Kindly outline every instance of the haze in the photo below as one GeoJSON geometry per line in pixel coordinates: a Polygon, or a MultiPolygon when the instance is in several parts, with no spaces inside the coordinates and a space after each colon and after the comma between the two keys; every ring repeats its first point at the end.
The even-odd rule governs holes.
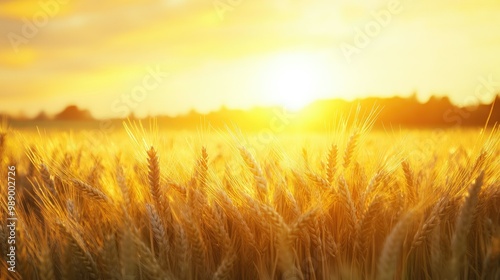
{"type": "Polygon", "coordinates": [[[275,104],[297,109],[317,99],[338,98],[350,99],[368,96],[408,96],[417,91],[420,100],[426,100],[431,94],[446,95],[458,105],[479,102],[490,102],[500,88],[500,30],[500,1],[353,1],[219,0],[199,1],[177,0],[155,1],[63,1],[47,0],[35,1],[0,1],[0,111],[15,114],[21,111],[32,117],[42,110],[49,113],[58,112],[70,103],[89,109],[95,117],[119,116],[134,111],[137,115],[158,114],[176,115],[194,109],[204,113],[221,107],[240,108],[275,104]]]}

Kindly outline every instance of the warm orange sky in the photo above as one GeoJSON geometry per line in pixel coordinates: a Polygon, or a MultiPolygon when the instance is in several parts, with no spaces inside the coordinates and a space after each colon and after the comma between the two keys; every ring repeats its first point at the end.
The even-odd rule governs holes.
{"type": "Polygon", "coordinates": [[[352,98],[369,95],[386,96],[397,94],[407,96],[416,90],[423,101],[432,93],[447,94],[458,104],[480,100],[487,102],[493,98],[493,90],[500,92],[500,1],[407,0],[403,1],[267,0],[213,0],[115,1],[24,0],[0,2],[0,112],[37,114],[42,108],[53,114],[72,102],[88,109],[97,117],[122,116],[134,109],[140,114],[179,114],[194,108],[202,112],[217,109],[223,104],[232,107],[250,107],[256,105],[279,104],[295,108],[319,98],[352,98]],[[359,31],[366,35],[365,42],[358,40],[359,31]],[[377,22],[377,14],[387,21],[377,22]],[[154,77],[150,72],[161,72],[154,77]]]}

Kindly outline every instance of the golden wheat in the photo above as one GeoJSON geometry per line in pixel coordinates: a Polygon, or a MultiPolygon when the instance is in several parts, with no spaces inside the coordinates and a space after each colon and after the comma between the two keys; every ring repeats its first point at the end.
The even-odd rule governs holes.
{"type": "MultiPolygon", "coordinates": [[[[277,144],[258,148],[237,143],[227,145],[227,139],[215,134],[185,142],[186,134],[136,135],[132,142],[119,131],[96,141],[111,141],[116,144],[109,147],[92,146],[72,140],[64,133],[55,132],[50,138],[25,137],[31,132],[0,134],[0,176],[7,177],[7,165],[16,165],[19,185],[16,199],[18,212],[18,271],[12,279],[183,279],[421,279],[493,279],[499,275],[499,262],[500,192],[499,131],[494,129],[489,137],[477,137],[481,132],[473,130],[447,131],[445,139],[435,138],[428,131],[407,131],[408,137],[371,132],[359,127],[351,133],[339,132],[333,141],[328,135],[297,134],[276,137],[277,144]],[[429,138],[433,144],[421,149],[429,138]],[[23,143],[15,137],[32,140],[23,143]],[[147,139],[158,139],[150,144],[147,139]]],[[[3,257],[7,255],[9,231],[3,224],[0,228],[0,247],[3,257]]],[[[9,203],[6,196],[0,196],[0,206],[6,210],[9,203]]],[[[7,266],[2,262],[0,275],[7,275],[7,266]]],[[[7,216],[2,210],[0,218],[5,221],[7,216]]],[[[5,183],[0,190],[7,194],[5,183]]]]}

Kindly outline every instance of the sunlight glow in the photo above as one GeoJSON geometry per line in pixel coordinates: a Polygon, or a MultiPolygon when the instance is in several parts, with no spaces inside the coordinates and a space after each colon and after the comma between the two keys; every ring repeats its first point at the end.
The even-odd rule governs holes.
{"type": "Polygon", "coordinates": [[[265,98],[270,102],[287,108],[291,110],[298,110],[320,97],[323,91],[329,88],[329,82],[327,78],[331,75],[331,69],[315,55],[306,53],[286,53],[271,57],[266,65],[266,69],[263,71],[264,75],[262,79],[262,92],[265,98]]]}

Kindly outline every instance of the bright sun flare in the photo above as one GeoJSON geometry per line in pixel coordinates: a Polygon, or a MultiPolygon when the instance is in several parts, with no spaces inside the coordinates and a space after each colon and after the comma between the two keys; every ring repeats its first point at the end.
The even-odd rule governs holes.
{"type": "Polygon", "coordinates": [[[272,57],[266,65],[265,74],[263,78],[263,92],[267,100],[274,104],[280,105],[292,110],[299,110],[321,96],[322,92],[328,88],[329,67],[317,57],[307,54],[288,53],[272,57]]]}

